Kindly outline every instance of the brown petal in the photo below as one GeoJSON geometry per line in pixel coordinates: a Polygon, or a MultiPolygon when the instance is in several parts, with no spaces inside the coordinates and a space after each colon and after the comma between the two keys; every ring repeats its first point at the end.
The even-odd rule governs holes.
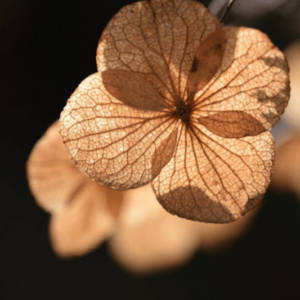
{"type": "Polygon", "coordinates": [[[157,201],[149,184],[147,186],[133,190],[126,191],[124,205],[119,220],[119,229],[113,237],[109,241],[109,248],[114,258],[123,266],[128,270],[137,273],[147,273],[165,269],[169,269],[183,264],[192,256],[201,242],[201,223],[185,220],[171,215],[162,208],[157,201]]]}
{"type": "Polygon", "coordinates": [[[167,107],[166,102],[153,86],[146,80],[138,74],[124,70],[108,70],[101,73],[102,77],[103,83],[106,89],[112,96],[121,101],[125,104],[134,108],[145,110],[149,110],[160,111],[167,107]]]}
{"type": "Polygon", "coordinates": [[[169,163],[165,166],[156,179],[152,182],[152,186],[159,201],[166,210],[181,217],[204,222],[221,223],[230,222],[242,216],[257,205],[262,198],[270,182],[270,178],[274,157],[274,144],[272,136],[268,131],[257,136],[250,136],[238,139],[230,139],[217,136],[210,132],[203,125],[195,125],[188,130],[183,125],[179,134],[179,142],[175,154],[169,163]]]}
{"type": "Polygon", "coordinates": [[[169,104],[173,103],[175,98],[184,94],[188,74],[191,68],[193,60],[193,56],[200,43],[211,33],[222,26],[215,16],[208,11],[204,6],[196,1],[190,1],[176,0],[172,1],[166,0],[150,0],[137,2],[122,8],[109,23],[103,33],[98,46],[97,53],[97,59],[98,71],[102,72],[108,69],[121,69],[141,74],[147,80],[163,95],[166,97],[169,104]]]}
{"type": "MultiPolygon", "coordinates": [[[[84,255],[95,248],[106,239],[112,235],[116,228],[115,220],[110,211],[108,204],[112,197],[119,197],[120,204],[121,206],[121,195],[109,195],[109,189],[94,182],[89,179],[78,191],[68,206],[52,215],[50,225],[50,234],[52,245],[56,253],[62,257],[70,257],[84,255]]],[[[120,192],[112,191],[115,193],[122,193],[120,192]]]]}
{"type": "Polygon", "coordinates": [[[82,184],[89,180],[86,176],[79,172],[69,157],[58,130],[59,129],[58,122],[54,122],[49,128],[40,140],[36,144],[31,153],[27,163],[27,176],[32,194],[33,194],[37,203],[45,210],[51,212],[58,211],[69,202],[82,184]]]}
{"type": "Polygon", "coordinates": [[[106,91],[100,75],[94,74],[83,81],[71,97],[60,118],[60,132],[72,158],[77,168],[94,180],[114,189],[123,190],[142,186],[153,180],[160,170],[156,161],[164,161],[159,167],[162,168],[172,156],[176,141],[176,122],[163,112],[139,110],[125,105],[106,91]],[[167,147],[168,151],[162,153],[159,147],[167,147]]]}
{"type": "Polygon", "coordinates": [[[209,130],[215,134],[222,137],[231,138],[241,138],[241,137],[258,135],[266,130],[259,121],[254,118],[249,114],[241,111],[225,111],[209,115],[208,117],[199,118],[198,122],[203,125],[209,130]]]}
{"type": "Polygon", "coordinates": [[[291,192],[300,195],[300,136],[299,134],[289,139],[279,147],[276,153],[276,159],[274,168],[274,172],[272,176],[271,187],[275,190],[285,192],[291,192]]]}
{"type": "Polygon", "coordinates": [[[227,41],[221,66],[207,85],[196,93],[194,100],[194,118],[205,117],[222,111],[242,111],[250,115],[258,121],[265,129],[269,129],[276,124],[283,112],[288,102],[290,93],[288,72],[289,70],[286,60],[283,54],[279,49],[275,47],[266,35],[255,29],[243,28],[223,28],[227,41]]]}

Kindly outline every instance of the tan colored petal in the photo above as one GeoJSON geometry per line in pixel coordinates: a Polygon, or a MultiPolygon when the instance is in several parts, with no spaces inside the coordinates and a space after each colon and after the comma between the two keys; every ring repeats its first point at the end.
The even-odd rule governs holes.
{"type": "Polygon", "coordinates": [[[160,111],[168,107],[164,99],[153,87],[150,83],[138,74],[124,70],[108,70],[101,73],[103,83],[107,91],[113,96],[117,99],[121,101],[125,104],[138,109],[160,111]]]}
{"type": "Polygon", "coordinates": [[[204,6],[196,1],[178,0],[171,1],[167,0],[150,0],[137,2],[122,8],[109,23],[103,33],[98,46],[97,53],[97,61],[98,71],[102,72],[108,69],[120,69],[134,72],[144,76],[166,99],[170,104],[178,97],[183,96],[186,85],[188,74],[192,66],[194,53],[204,39],[212,32],[221,27],[220,23],[215,16],[208,11],[204,6]]]}
{"type": "Polygon", "coordinates": [[[147,273],[171,269],[182,265],[190,259],[194,255],[197,250],[208,252],[219,252],[227,248],[236,240],[243,235],[250,225],[258,209],[256,209],[237,221],[227,224],[212,224],[196,222],[176,217],[170,214],[163,209],[156,200],[150,185],[144,187],[124,192],[124,204],[119,219],[119,229],[109,241],[109,249],[113,257],[124,267],[131,272],[140,273],[147,273]]]}
{"type": "Polygon", "coordinates": [[[240,238],[250,229],[251,225],[255,218],[260,207],[260,204],[257,207],[241,218],[233,222],[224,224],[201,223],[201,227],[200,232],[201,233],[199,249],[202,252],[214,253],[218,253],[223,251],[231,246],[233,242],[234,242],[240,238]]]}
{"type": "Polygon", "coordinates": [[[50,225],[50,234],[51,242],[55,252],[62,257],[70,257],[83,255],[94,249],[105,240],[113,234],[116,228],[115,218],[111,213],[108,201],[119,201],[119,207],[121,204],[122,198],[121,192],[113,191],[90,180],[80,187],[80,188],[68,206],[52,215],[50,225]]]}
{"type": "Polygon", "coordinates": [[[156,200],[150,185],[138,189],[126,191],[125,201],[120,215],[120,219],[119,229],[109,242],[109,248],[114,258],[123,266],[127,269],[133,272],[144,273],[173,268],[184,263],[193,255],[200,243],[200,230],[202,224],[186,220],[173,216],[164,210],[156,200]]]}
{"type": "MultiPolygon", "coordinates": [[[[275,47],[266,35],[256,29],[243,28],[223,28],[227,41],[221,66],[207,85],[197,93],[194,99],[193,110],[193,118],[208,117],[217,113],[228,111],[242,111],[253,117],[262,126],[267,130],[274,126],[284,111],[289,99],[290,90],[289,85],[288,66],[285,58],[282,52],[275,47]]],[[[224,116],[224,123],[226,119],[224,116]]],[[[259,134],[260,130],[256,132],[259,134]]]]}
{"type": "Polygon", "coordinates": [[[106,91],[100,75],[94,74],[85,79],[79,86],[69,100],[61,115],[60,122],[60,132],[72,158],[77,168],[92,179],[114,189],[123,190],[142,186],[153,180],[158,174],[161,169],[171,158],[175,148],[177,132],[177,123],[164,112],[140,110],[125,105],[106,91]],[[157,161],[163,162],[158,165],[157,161]]]}
{"type": "Polygon", "coordinates": [[[279,147],[276,153],[276,159],[274,168],[274,172],[272,176],[271,187],[276,190],[284,192],[291,192],[296,193],[300,196],[300,135],[298,134],[287,141],[279,147]]]}
{"type": "Polygon", "coordinates": [[[27,163],[27,176],[32,194],[33,194],[37,203],[44,209],[49,212],[57,211],[63,208],[73,197],[82,184],[89,180],[89,179],[80,172],[77,169],[70,159],[64,146],[58,130],[59,129],[58,122],[54,122],[49,128],[40,140],[35,145],[31,153],[27,163]]]}
{"type": "Polygon", "coordinates": [[[287,58],[290,68],[291,92],[291,97],[289,103],[283,116],[284,120],[291,126],[298,131],[300,131],[300,39],[292,44],[286,49],[285,54],[287,58]]]}
{"type": "Polygon", "coordinates": [[[262,198],[270,182],[270,178],[274,157],[274,144],[272,136],[268,131],[257,136],[234,139],[223,138],[209,132],[203,125],[195,125],[188,129],[183,125],[179,134],[179,142],[174,156],[171,160],[163,169],[158,177],[152,182],[152,186],[159,201],[166,210],[181,217],[205,222],[222,223],[230,222],[240,217],[256,206],[262,198]]]}

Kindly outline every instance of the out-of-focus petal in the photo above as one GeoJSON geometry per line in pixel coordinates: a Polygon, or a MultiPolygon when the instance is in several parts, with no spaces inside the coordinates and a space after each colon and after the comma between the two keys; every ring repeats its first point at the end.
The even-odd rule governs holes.
{"type": "Polygon", "coordinates": [[[252,211],[244,217],[234,222],[227,224],[210,224],[190,221],[172,215],[165,211],[157,202],[149,185],[141,188],[124,192],[124,205],[119,220],[119,229],[109,241],[109,248],[112,255],[123,267],[132,272],[139,273],[148,273],[171,269],[180,266],[188,261],[194,255],[197,250],[211,253],[221,251],[228,247],[235,241],[244,234],[249,227],[256,213],[257,209],[252,211]]]}
{"type": "Polygon", "coordinates": [[[146,273],[165,269],[169,269],[182,264],[188,260],[196,250],[200,242],[200,232],[202,224],[179,218],[170,214],[163,209],[156,200],[150,185],[134,190],[126,191],[123,208],[120,217],[119,229],[109,242],[110,249],[112,254],[117,261],[127,269],[133,272],[146,273]]]}
{"type": "Polygon", "coordinates": [[[89,180],[89,179],[80,172],[77,169],[69,157],[58,130],[59,130],[58,122],[54,122],[49,128],[40,140],[36,144],[31,153],[27,163],[27,175],[31,191],[34,196],[37,203],[44,209],[49,212],[53,212],[58,211],[71,201],[80,186],[89,180]]]}
{"type": "Polygon", "coordinates": [[[70,203],[62,210],[52,215],[50,223],[50,232],[51,242],[55,252],[62,257],[70,257],[83,255],[89,252],[95,248],[114,233],[116,226],[115,218],[112,214],[108,202],[111,201],[118,201],[121,206],[122,197],[121,192],[114,191],[90,180],[80,187],[70,203]]]}
{"type": "MultiPolygon", "coordinates": [[[[253,117],[258,125],[259,130],[255,130],[256,134],[260,133],[262,127],[266,130],[271,128],[276,124],[283,113],[289,99],[290,90],[289,86],[288,65],[282,52],[274,46],[267,36],[258,30],[246,28],[232,28],[222,28],[227,40],[221,66],[212,79],[205,87],[196,94],[193,103],[193,113],[192,118],[202,119],[200,117],[207,118],[221,112],[232,112],[241,111],[253,117]]],[[[223,116],[223,122],[226,123],[226,116],[223,116]]],[[[235,133],[233,135],[228,137],[236,137],[235,133]]],[[[250,132],[254,131],[252,127],[250,132]]],[[[239,121],[238,117],[235,121],[239,121]]]]}
{"type": "Polygon", "coordinates": [[[278,149],[276,153],[276,159],[274,168],[274,172],[272,176],[271,187],[276,190],[284,192],[292,192],[300,195],[300,135],[298,134],[287,141],[281,145],[278,149]]]}
{"type": "Polygon", "coordinates": [[[291,97],[289,103],[283,116],[284,121],[285,121],[296,130],[300,131],[300,40],[296,41],[286,49],[285,54],[289,63],[290,68],[291,90],[291,97]]]}
{"type": "Polygon", "coordinates": [[[107,92],[99,74],[94,74],[85,79],[76,90],[69,100],[61,115],[60,122],[60,132],[71,156],[77,168],[92,179],[114,189],[123,190],[142,186],[152,181],[171,158],[175,149],[177,133],[176,121],[164,112],[135,109],[122,103],[107,92]]]}
{"type": "Polygon", "coordinates": [[[240,217],[256,206],[262,198],[270,182],[270,178],[274,157],[274,141],[269,131],[256,136],[234,139],[223,138],[211,133],[203,126],[195,123],[189,130],[183,125],[179,134],[179,141],[173,159],[162,169],[160,175],[151,183],[158,200],[166,210],[181,217],[204,222],[221,223],[230,222],[240,217]]]}
{"type": "Polygon", "coordinates": [[[98,71],[102,72],[108,69],[118,69],[127,70],[142,75],[146,79],[165,97],[169,104],[178,97],[183,96],[186,84],[188,74],[192,66],[193,58],[195,51],[203,40],[212,32],[221,27],[220,23],[215,16],[208,11],[204,6],[196,1],[176,0],[172,1],[166,0],[150,0],[137,2],[122,8],[109,23],[105,29],[100,40],[97,51],[97,61],[98,71]]]}
{"type": "Polygon", "coordinates": [[[201,236],[200,240],[199,251],[203,252],[214,253],[218,253],[223,251],[232,245],[236,241],[244,235],[250,227],[255,218],[260,206],[259,204],[257,207],[241,218],[233,222],[225,224],[221,224],[201,223],[201,236]]]}

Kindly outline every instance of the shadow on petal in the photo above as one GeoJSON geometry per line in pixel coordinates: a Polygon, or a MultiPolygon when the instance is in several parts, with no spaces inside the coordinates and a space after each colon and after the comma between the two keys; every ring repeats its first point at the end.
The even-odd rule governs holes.
{"type": "Polygon", "coordinates": [[[192,220],[197,220],[201,219],[202,222],[217,223],[227,223],[231,222],[235,220],[243,215],[241,208],[239,213],[237,212],[236,207],[233,202],[231,198],[221,196],[222,200],[218,202],[214,201],[201,189],[195,186],[182,186],[170,191],[168,194],[162,194],[158,199],[162,206],[172,214],[177,215],[180,217],[192,220]],[[170,205],[171,202],[175,202],[176,198],[176,205],[170,205]],[[234,208],[232,212],[230,209],[232,205],[234,208]],[[199,214],[199,217],[195,212],[196,210],[199,214]]]}

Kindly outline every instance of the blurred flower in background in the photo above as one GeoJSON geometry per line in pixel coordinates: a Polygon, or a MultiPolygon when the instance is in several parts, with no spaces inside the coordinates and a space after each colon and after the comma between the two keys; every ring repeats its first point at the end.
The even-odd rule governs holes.
{"type": "Polygon", "coordinates": [[[154,193],[149,185],[137,189],[125,191],[115,191],[101,185],[89,179],[78,170],[70,159],[64,146],[58,130],[58,122],[55,122],[36,144],[28,160],[27,167],[27,174],[30,187],[38,205],[51,214],[49,227],[51,243],[56,254],[65,258],[83,255],[91,251],[108,239],[109,253],[124,267],[131,272],[146,273],[173,268],[188,261],[198,249],[213,252],[222,251],[243,234],[249,226],[257,210],[256,209],[237,221],[227,224],[210,224],[195,222],[174,216],[165,211],[156,200],[154,193]]]}
{"type": "Polygon", "coordinates": [[[285,52],[286,57],[289,63],[290,69],[291,93],[289,104],[286,109],[283,118],[289,125],[294,132],[300,132],[300,39],[288,47],[285,52]]]}
{"type": "Polygon", "coordinates": [[[285,54],[289,63],[290,69],[291,91],[291,95],[290,100],[282,119],[274,129],[274,135],[277,140],[279,145],[276,156],[274,171],[271,182],[271,188],[277,191],[284,192],[291,192],[297,194],[300,198],[300,39],[292,44],[285,50],[285,54]]]}

